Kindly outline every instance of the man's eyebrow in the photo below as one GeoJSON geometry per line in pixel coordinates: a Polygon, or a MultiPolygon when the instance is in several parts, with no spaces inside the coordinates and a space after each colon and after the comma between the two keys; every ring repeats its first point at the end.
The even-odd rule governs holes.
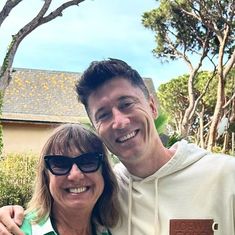
{"type": "Polygon", "coordinates": [[[122,101],[127,99],[131,99],[135,101],[139,100],[138,99],[137,97],[131,96],[125,95],[127,96],[123,96],[119,97],[118,101],[122,101]]]}
{"type": "Polygon", "coordinates": [[[131,99],[136,99],[132,96],[127,95],[119,97],[118,101],[119,100],[120,102],[120,100],[131,99]]]}
{"type": "MultiPolygon", "coordinates": [[[[138,99],[138,98],[133,96],[127,95],[123,96],[122,96],[118,98],[118,102],[123,101],[127,99],[131,99],[135,101],[139,100],[138,99]]],[[[98,109],[95,113],[94,115],[95,119],[97,119],[97,115],[101,112],[103,112],[106,108],[106,106],[103,106],[99,108],[98,109]]]]}

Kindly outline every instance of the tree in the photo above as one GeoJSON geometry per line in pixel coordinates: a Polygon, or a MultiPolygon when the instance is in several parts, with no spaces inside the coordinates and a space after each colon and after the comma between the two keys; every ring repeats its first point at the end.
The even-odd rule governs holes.
{"type": "MultiPolygon", "coordinates": [[[[174,130],[178,131],[181,122],[188,105],[187,92],[187,83],[189,75],[184,75],[176,78],[164,84],[160,85],[158,90],[157,95],[161,104],[162,111],[171,117],[168,119],[172,121],[168,123],[173,127],[174,130]]],[[[192,139],[202,147],[206,147],[206,143],[209,136],[209,130],[208,128],[210,124],[216,102],[216,88],[218,85],[218,81],[215,77],[210,83],[207,89],[206,93],[200,100],[195,111],[192,121],[191,125],[188,132],[188,137],[192,139]]],[[[211,77],[210,73],[206,71],[202,71],[197,74],[194,87],[195,93],[195,99],[197,100],[204,90],[207,82],[207,77],[211,77]]],[[[231,148],[231,141],[228,142],[229,138],[228,132],[223,133],[220,137],[217,133],[217,145],[226,152],[231,148]],[[223,142],[224,137],[224,143],[226,139],[227,141],[225,146],[223,142]]],[[[225,86],[225,95],[227,100],[229,100],[235,89],[234,84],[235,80],[234,73],[233,69],[228,76],[233,77],[233,79],[229,79],[225,86]]],[[[231,102],[226,111],[226,115],[232,124],[234,112],[231,102]]]]}
{"type": "MultiPolygon", "coordinates": [[[[16,33],[16,34],[12,36],[12,40],[9,45],[2,65],[0,71],[0,92],[3,96],[5,91],[11,80],[12,66],[16,52],[17,52],[18,47],[24,38],[28,35],[34,30],[41,25],[49,22],[53,20],[59,16],[62,16],[63,11],[71,6],[78,5],[85,0],[73,0],[67,1],[49,13],[47,13],[52,1],[53,0],[44,0],[41,8],[36,16],[16,33]]],[[[7,0],[5,4],[0,12],[0,28],[4,21],[15,7],[24,0],[7,0]]]]}
{"type": "MultiPolygon", "coordinates": [[[[0,115],[2,108],[2,101],[5,91],[11,80],[12,76],[12,66],[14,59],[16,53],[19,46],[23,39],[39,26],[51,21],[59,16],[62,16],[63,11],[71,6],[78,5],[85,0],[74,0],[66,1],[54,10],[47,14],[49,8],[53,0],[44,0],[42,6],[37,15],[14,35],[13,35],[2,64],[0,68],[0,115]]],[[[19,3],[24,0],[6,0],[5,4],[0,12],[0,28],[5,19],[8,17],[11,12],[19,3]]],[[[0,125],[0,154],[3,145],[2,140],[2,128],[0,125]]]]}
{"type": "Polygon", "coordinates": [[[221,1],[213,0],[165,0],[160,2],[159,7],[149,12],[144,13],[142,20],[144,26],[154,31],[157,45],[153,52],[156,57],[161,59],[163,62],[172,60],[181,59],[188,65],[190,72],[188,79],[188,106],[184,113],[180,130],[182,135],[187,136],[189,128],[192,123],[197,106],[204,95],[205,95],[210,82],[215,75],[218,81],[217,92],[217,98],[212,121],[210,127],[210,133],[208,141],[208,149],[211,149],[215,143],[217,125],[223,114],[225,107],[234,100],[235,95],[232,95],[231,99],[225,103],[225,98],[224,87],[227,79],[227,75],[234,65],[235,61],[235,42],[234,38],[235,18],[235,0],[225,0],[221,1]],[[195,80],[200,69],[205,61],[205,59],[209,60],[214,67],[214,71],[211,75],[206,84],[203,93],[195,99],[195,80]],[[192,55],[197,55],[198,62],[193,64],[192,55]]]}
{"type": "Polygon", "coordinates": [[[180,128],[184,114],[185,111],[188,105],[187,92],[187,84],[188,76],[184,75],[177,78],[171,80],[170,82],[163,84],[160,85],[158,90],[157,95],[161,104],[160,107],[163,111],[163,112],[168,114],[170,118],[169,119],[170,124],[173,126],[174,130],[178,133],[180,133],[180,128]]]}

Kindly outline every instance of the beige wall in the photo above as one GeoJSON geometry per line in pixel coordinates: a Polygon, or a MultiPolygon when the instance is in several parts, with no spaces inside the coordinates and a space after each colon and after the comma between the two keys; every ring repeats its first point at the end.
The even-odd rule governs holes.
{"type": "Polygon", "coordinates": [[[23,152],[27,152],[40,153],[41,150],[45,142],[56,126],[56,125],[41,124],[37,124],[31,123],[33,124],[25,123],[8,123],[4,122],[3,124],[2,122],[3,130],[3,142],[4,146],[3,149],[3,153],[7,153],[16,152],[18,153],[23,152]]]}

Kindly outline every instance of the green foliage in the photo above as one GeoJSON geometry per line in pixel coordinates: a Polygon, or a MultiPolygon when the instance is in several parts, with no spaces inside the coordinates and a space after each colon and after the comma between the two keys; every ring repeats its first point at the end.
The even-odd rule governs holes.
{"type": "Polygon", "coordinates": [[[158,134],[159,134],[163,133],[165,129],[166,125],[168,122],[168,116],[164,113],[160,113],[157,118],[157,119],[154,120],[155,126],[156,130],[157,128],[158,134]]]}
{"type": "Polygon", "coordinates": [[[154,124],[155,122],[155,127],[165,147],[169,148],[170,147],[175,143],[180,140],[182,139],[179,135],[175,133],[168,135],[165,134],[166,130],[166,127],[168,123],[169,119],[168,115],[166,113],[160,112],[157,119],[155,119],[154,124]]]}
{"type": "Polygon", "coordinates": [[[16,204],[20,205],[25,206],[31,197],[32,193],[32,185],[34,181],[36,168],[38,157],[32,154],[10,154],[0,159],[0,206],[11,204],[16,204]]]}
{"type": "Polygon", "coordinates": [[[169,148],[170,147],[178,141],[179,141],[183,138],[181,136],[176,133],[172,133],[174,134],[170,135],[168,141],[165,145],[165,147],[169,148]]]}
{"type": "Polygon", "coordinates": [[[228,131],[231,132],[235,132],[235,122],[233,122],[229,124],[229,126],[228,131]]]}
{"type": "Polygon", "coordinates": [[[231,0],[217,2],[213,1],[180,0],[157,0],[159,3],[157,8],[143,14],[142,22],[145,27],[150,29],[155,32],[156,48],[152,51],[156,57],[165,60],[174,60],[182,57],[187,53],[189,55],[201,51],[204,45],[206,45],[206,50],[212,55],[217,55],[219,51],[219,43],[216,34],[219,29],[222,33],[228,26],[230,30],[228,31],[229,36],[226,45],[225,54],[231,55],[234,49],[234,30],[231,29],[235,26],[234,16],[232,18],[233,13],[231,5],[231,0]]]}
{"type": "Polygon", "coordinates": [[[157,95],[164,113],[168,114],[170,117],[170,119],[174,119],[175,117],[180,118],[181,114],[181,111],[186,109],[188,105],[188,100],[187,96],[188,90],[187,85],[188,75],[184,75],[170,81],[170,82],[163,84],[160,85],[158,91],[157,95]]]}
{"type": "MultiPolygon", "coordinates": [[[[160,85],[157,95],[161,104],[162,109],[169,115],[172,120],[180,120],[184,114],[185,111],[189,104],[188,97],[188,81],[189,75],[183,75],[171,80],[167,83],[160,85]]],[[[216,85],[217,80],[213,79],[211,82],[206,93],[202,98],[200,104],[207,107],[207,111],[209,109],[211,114],[216,101],[216,85]]],[[[195,89],[194,87],[195,95],[195,100],[199,97],[203,91],[206,85],[207,80],[209,79],[211,75],[209,72],[204,71],[197,74],[195,81],[195,89]]],[[[200,110],[201,106],[199,104],[198,109],[200,110]]]]}
{"type": "Polygon", "coordinates": [[[7,52],[4,59],[3,63],[0,70],[0,78],[2,79],[3,76],[8,67],[9,62],[9,58],[10,54],[11,51],[14,46],[16,40],[16,36],[14,35],[12,35],[12,40],[9,46],[8,47],[7,52]]]}
{"type": "MultiPolygon", "coordinates": [[[[170,119],[179,120],[188,106],[188,93],[187,86],[189,75],[184,75],[173,79],[166,83],[160,85],[157,94],[162,108],[165,113],[170,116],[170,119]]],[[[215,76],[211,81],[206,92],[202,98],[197,108],[197,110],[199,113],[202,105],[203,105],[205,109],[205,114],[212,117],[213,113],[214,107],[216,103],[216,90],[218,83],[218,81],[215,76]]],[[[205,88],[206,84],[208,80],[212,75],[211,73],[206,71],[202,71],[197,74],[195,81],[194,92],[195,90],[195,100],[201,95],[205,88]]],[[[232,75],[234,72],[233,70],[229,73],[227,81],[225,85],[225,92],[228,100],[231,97],[234,91],[234,79],[232,79],[232,75]]]]}
{"type": "MultiPolygon", "coordinates": [[[[187,87],[188,79],[189,75],[184,75],[176,78],[164,84],[160,85],[157,94],[160,104],[161,108],[165,114],[169,116],[169,124],[175,131],[180,129],[180,122],[183,116],[188,105],[188,94],[187,87]]],[[[205,125],[210,121],[213,116],[214,109],[216,102],[216,91],[217,89],[218,81],[215,76],[210,82],[207,91],[201,99],[197,106],[196,111],[192,120],[192,124],[189,130],[189,136],[187,137],[192,137],[196,140],[198,137],[199,120],[198,113],[200,113],[203,107],[204,111],[203,120],[205,126],[204,131],[205,137],[208,132],[208,126],[205,125]]],[[[202,71],[197,74],[195,81],[194,87],[195,95],[196,100],[203,92],[206,86],[208,80],[213,74],[206,71],[202,71]]],[[[232,96],[234,92],[235,83],[234,70],[231,70],[227,77],[225,85],[225,90],[226,100],[229,100],[232,96]]]]}
{"type": "MultiPolygon", "coordinates": [[[[3,138],[2,129],[2,125],[0,125],[0,155],[1,157],[3,146],[3,138]]],[[[3,99],[3,95],[1,91],[0,94],[0,118],[2,115],[2,107],[3,101],[2,103],[3,99]]]]}

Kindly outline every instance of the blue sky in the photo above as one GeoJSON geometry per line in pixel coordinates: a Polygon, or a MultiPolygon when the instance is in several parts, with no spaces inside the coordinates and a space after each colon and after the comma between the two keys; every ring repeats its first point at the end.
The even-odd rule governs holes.
{"type": "MultiPolygon", "coordinates": [[[[86,0],[78,6],[71,7],[64,11],[63,17],[60,17],[38,28],[25,38],[18,49],[13,66],[16,67],[78,72],[82,72],[93,60],[101,60],[109,57],[123,59],[139,72],[144,77],[152,77],[156,89],[162,83],[164,83],[177,76],[188,72],[186,65],[181,62],[174,62],[163,64],[153,56],[151,51],[155,46],[153,32],[143,27],[141,23],[141,15],[146,11],[153,9],[157,5],[156,0],[86,0]]],[[[41,0],[23,0],[14,10],[9,16],[0,29],[0,38],[1,42],[0,51],[0,62],[1,64],[12,34],[13,35],[38,12],[43,1],[41,0]]],[[[59,0],[53,1],[58,4],[66,1],[59,0]]],[[[0,9],[6,1],[1,0],[0,9]]]]}

